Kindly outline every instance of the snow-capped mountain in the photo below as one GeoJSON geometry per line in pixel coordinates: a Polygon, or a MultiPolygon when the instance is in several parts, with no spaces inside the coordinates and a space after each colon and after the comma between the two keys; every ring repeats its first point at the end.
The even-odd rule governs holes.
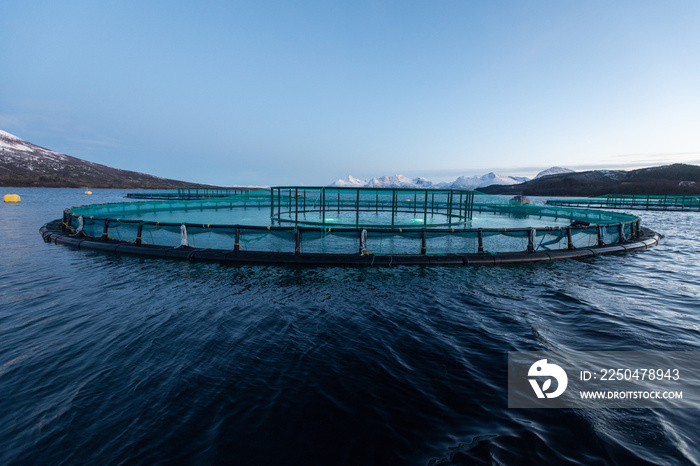
{"type": "Polygon", "coordinates": [[[429,188],[434,187],[434,183],[433,182],[422,177],[419,177],[412,180],[411,180],[413,185],[418,188],[429,188]]]}
{"type": "Polygon", "coordinates": [[[376,177],[368,181],[362,180],[349,176],[347,178],[338,180],[330,185],[333,187],[358,187],[381,188],[425,188],[423,189],[436,188],[475,189],[496,184],[501,185],[509,185],[518,184],[530,179],[527,178],[502,175],[491,172],[481,176],[461,176],[452,182],[445,182],[435,183],[425,178],[421,177],[412,179],[400,174],[399,175],[376,177]]]}
{"type": "Polygon", "coordinates": [[[568,173],[572,173],[575,171],[567,168],[559,167],[556,166],[540,172],[536,175],[534,179],[537,179],[546,176],[568,173]]]}
{"type": "Polygon", "coordinates": [[[512,186],[492,186],[483,188],[483,192],[490,194],[540,196],[556,197],[565,196],[597,196],[609,194],[658,195],[700,195],[700,166],[685,164],[674,164],[665,166],[644,168],[629,171],[619,170],[596,170],[543,176],[520,185],[512,186]]]}
{"type": "Polygon", "coordinates": [[[34,145],[25,141],[18,137],[4,131],[0,130],[0,156],[3,163],[14,163],[24,165],[28,170],[33,171],[37,165],[47,165],[57,169],[68,160],[68,156],[46,149],[34,145]]]}
{"type": "Polygon", "coordinates": [[[453,182],[444,187],[463,189],[475,189],[492,185],[512,185],[521,183],[528,180],[521,177],[517,178],[505,175],[498,174],[491,172],[481,176],[474,176],[470,177],[462,176],[457,179],[453,182]]]}
{"type": "Polygon", "coordinates": [[[366,180],[360,180],[350,175],[343,179],[339,179],[331,184],[330,186],[337,187],[363,187],[369,182],[366,180]]]}
{"type": "Polygon", "coordinates": [[[60,153],[35,145],[0,129],[0,185],[9,186],[75,187],[112,188],[167,188],[203,186],[114,168],[84,160],[60,153]]]}
{"type": "Polygon", "coordinates": [[[365,186],[370,188],[393,187],[414,187],[412,180],[400,174],[399,175],[387,176],[383,176],[379,178],[372,178],[365,186]]]}
{"type": "Polygon", "coordinates": [[[349,175],[345,179],[340,179],[330,184],[331,187],[358,187],[381,188],[409,188],[422,187],[426,188],[434,186],[434,183],[424,178],[419,178],[411,179],[403,175],[399,174],[397,175],[389,176],[375,177],[369,180],[362,180],[349,175]]]}

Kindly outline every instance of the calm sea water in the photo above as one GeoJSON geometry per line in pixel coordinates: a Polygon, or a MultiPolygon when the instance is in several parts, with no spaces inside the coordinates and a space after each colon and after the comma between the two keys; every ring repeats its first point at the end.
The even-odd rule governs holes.
{"type": "Polygon", "coordinates": [[[516,410],[507,408],[507,352],[517,350],[700,350],[700,242],[700,213],[641,212],[643,224],[667,235],[659,246],[645,252],[575,261],[502,267],[308,268],[221,265],[122,257],[46,244],[37,231],[43,223],[61,216],[62,208],[87,203],[122,201],[123,191],[96,191],[89,198],[79,190],[3,188],[22,196],[22,203],[0,207],[0,464],[367,464],[700,464],[700,411],[693,409],[581,410],[516,410]]]}

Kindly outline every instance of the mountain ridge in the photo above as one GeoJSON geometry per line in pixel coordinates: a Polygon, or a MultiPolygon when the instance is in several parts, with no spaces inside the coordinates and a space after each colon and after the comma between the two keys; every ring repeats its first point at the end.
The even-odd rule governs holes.
{"type": "Polygon", "coordinates": [[[597,196],[609,194],[648,195],[700,195],[700,166],[679,163],[655,167],[651,167],[627,171],[623,170],[598,170],[579,172],[554,174],[534,179],[515,186],[489,186],[479,190],[485,193],[490,194],[519,194],[535,196],[554,196],[559,197],[582,196],[597,196]]]}
{"type": "Polygon", "coordinates": [[[468,177],[462,176],[451,182],[434,183],[424,178],[409,179],[402,175],[388,176],[374,178],[370,181],[362,180],[349,176],[345,179],[334,182],[330,186],[403,188],[412,189],[467,189],[478,190],[488,194],[522,195],[567,197],[572,196],[596,196],[608,194],[653,195],[700,195],[700,166],[685,164],[672,164],[626,171],[622,170],[594,170],[578,172],[565,168],[555,166],[540,172],[532,179],[502,175],[491,172],[485,175],[468,177]]]}
{"type": "Polygon", "coordinates": [[[380,188],[397,188],[448,189],[452,188],[459,189],[475,189],[495,184],[504,185],[513,185],[521,183],[529,179],[528,178],[505,175],[490,172],[480,176],[461,176],[452,182],[443,182],[435,183],[423,177],[419,177],[411,179],[401,174],[389,176],[376,177],[369,180],[362,180],[349,175],[346,178],[337,180],[329,185],[331,187],[357,187],[380,188]]]}
{"type": "Polygon", "coordinates": [[[47,149],[24,140],[0,129],[0,186],[15,187],[75,187],[141,189],[167,189],[197,187],[210,187],[210,185],[201,184],[169,179],[132,171],[119,169],[81,159],[47,149]]]}

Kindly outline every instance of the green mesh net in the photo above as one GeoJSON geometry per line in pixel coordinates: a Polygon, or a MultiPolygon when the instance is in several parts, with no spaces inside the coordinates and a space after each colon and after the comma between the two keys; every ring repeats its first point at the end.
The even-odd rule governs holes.
{"type": "Polygon", "coordinates": [[[564,199],[548,200],[546,204],[551,205],[573,207],[581,207],[623,209],[662,210],[689,210],[700,211],[700,196],[696,195],[678,196],[633,195],[618,195],[610,194],[591,198],[577,199],[564,199]]]}
{"type": "Polygon", "coordinates": [[[407,190],[389,189],[282,187],[264,191],[244,192],[227,196],[193,200],[173,199],[90,205],[65,209],[63,221],[66,226],[89,237],[113,239],[131,243],[178,247],[185,243],[190,247],[237,251],[290,252],[326,254],[356,254],[360,251],[377,254],[457,254],[547,251],[590,247],[628,241],[639,229],[639,217],[614,212],[575,209],[553,205],[536,206],[513,202],[508,199],[465,190],[407,190]]]}

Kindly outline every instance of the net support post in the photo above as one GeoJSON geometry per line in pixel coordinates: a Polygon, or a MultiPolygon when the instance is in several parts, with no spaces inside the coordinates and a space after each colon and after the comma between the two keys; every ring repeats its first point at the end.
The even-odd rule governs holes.
{"type": "Polygon", "coordinates": [[[106,240],[109,238],[108,233],[109,223],[109,219],[107,218],[106,217],[104,221],[103,232],[101,238],[102,240],[106,240]]]}
{"type": "Polygon", "coordinates": [[[449,191],[447,195],[447,208],[448,224],[451,225],[452,223],[452,213],[453,191],[449,191]]]}
{"type": "Polygon", "coordinates": [[[423,229],[421,233],[421,248],[420,253],[421,255],[425,255],[427,251],[427,236],[426,229],[423,229]]]}
{"type": "Polygon", "coordinates": [[[277,220],[280,221],[281,219],[281,189],[278,189],[277,196],[277,220]]]}
{"type": "Polygon", "coordinates": [[[483,238],[483,233],[482,229],[478,229],[478,252],[479,254],[483,254],[484,253],[483,238]]]}
{"type": "Polygon", "coordinates": [[[299,204],[298,206],[299,195],[298,188],[295,188],[295,226],[299,225],[298,224],[299,204]]]}
{"type": "Polygon", "coordinates": [[[323,188],[322,187],[320,196],[321,200],[321,214],[322,218],[321,221],[322,225],[325,225],[325,188],[323,188]]]}
{"type": "Polygon", "coordinates": [[[240,228],[236,227],[235,230],[234,248],[233,251],[235,252],[239,252],[240,250],[240,228]]]}
{"type": "Polygon", "coordinates": [[[298,228],[295,231],[295,254],[300,254],[301,233],[301,232],[298,228]]]}
{"type": "Polygon", "coordinates": [[[458,219],[461,223],[462,217],[462,212],[463,202],[462,204],[463,198],[463,194],[460,190],[459,194],[458,213],[458,219]]]}
{"type": "Polygon", "coordinates": [[[427,220],[428,200],[428,190],[425,190],[424,197],[423,216],[423,225],[426,226],[427,224],[427,220]]]}
{"type": "Polygon", "coordinates": [[[474,191],[470,191],[469,193],[467,202],[468,204],[467,206],[468,212],[467,216],[470,221],[473,219],[473,215],[474,195],[474,191]]]}
{"type": "Polygon", "coordinates": [[[137,231],[137,236],[135,242],[136,245],[141,245],[142,243],[142,237],[143,225],[141,222],[138,226],[137,231]]]}
{"type": "Polygon", "coordinates": [[[605,244],[604,241],[602,227],[603,226],[599,225],[596,227],[597,237],[597,246],[602,246],[605,244]]]}
{"type": "Polygon", "coordinates": [[[574,248],[572,230],[570,226],[566,228],[567,242],[567,249],[569,250],[573,250],[574,248]]]}

